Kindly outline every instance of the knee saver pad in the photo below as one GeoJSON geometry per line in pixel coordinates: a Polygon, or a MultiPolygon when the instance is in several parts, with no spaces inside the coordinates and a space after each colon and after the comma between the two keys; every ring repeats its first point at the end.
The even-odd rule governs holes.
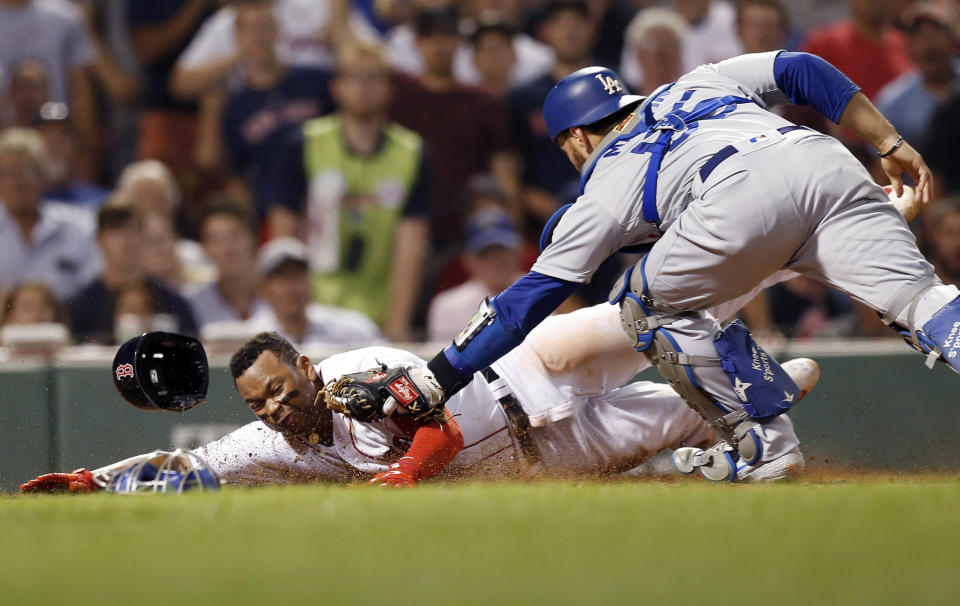
{"type": "Polygon", "coordinates": [[[938,311],[923,327],[922,332],[918,334],[922,346],[932,351],[939,349],[942,360],[960,374],[960,297],[957,297],[938,311]]]}
{"type": "Polygon", "coordinates": [[[716,336],[714,343],[721,360],[721,367],[728,374],[736,394],[743,404],[744,408],[752,419],[762,422],[788,411],[796,402],[800,394],[800,389],[793,380],[774,358],[765,352],[756,342],[745,325],[739,321],[734,321],[716,336]]]}
{"type": "MultiPolygon", "coordinates": [[[[621,321],[625,332],[631,340],[632,347],[639,352],[645,352],[651,345],[655,337],[655,322],[649,309],[638,294],[643,292],[643,285],[633,285],[633,276],[636,264],[626,270],[614,285],[608,298],[609,304],[619,304],[621,321]]],[[[642,277],[642,267],[640,273],[642,277]]]]}

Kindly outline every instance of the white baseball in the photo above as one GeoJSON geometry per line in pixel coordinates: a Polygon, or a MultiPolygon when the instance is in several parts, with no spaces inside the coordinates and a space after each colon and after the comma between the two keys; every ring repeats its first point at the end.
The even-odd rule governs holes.
{"type": "Polygon", "coordinates": [[[897,198],[892,186],[888,185],[883,187],[884,191],[888,194],[890,200],[907,222],[912,220],[917,216],[920,206],[914,195],[914,190],[911,186],[903,185],[903,195],[897,198]]]}

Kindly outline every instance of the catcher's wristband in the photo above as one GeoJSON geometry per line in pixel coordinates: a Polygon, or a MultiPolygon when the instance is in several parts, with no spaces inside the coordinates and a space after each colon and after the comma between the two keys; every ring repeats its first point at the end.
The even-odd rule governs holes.
{"type": "Polygon", "coordinates": [[[456,370],[447,357],[444,351],[442,350],[428,362],[427,367],[431,371],[443,390],[445,402],[453,395],[471,382],[473,375],[465,377],[456,370]]]}
{"type": "Polygon", "coordinates": [[[881,158],[885,158],[889,156],[897,150],[903,144],[904,140],[902,136],[898,135],[898,139],[891,148],[887,151],[882,153],[878,150],[877,155],[881,158]]]}

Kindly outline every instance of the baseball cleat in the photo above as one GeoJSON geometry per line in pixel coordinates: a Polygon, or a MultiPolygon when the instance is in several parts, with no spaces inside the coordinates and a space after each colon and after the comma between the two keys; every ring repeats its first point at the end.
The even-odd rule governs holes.
{"type": "Polygon", "coordinates": [[[743,467],[736,472],[736,481],[741,482],[771,482],[796,477],[804,468],[804,458],[798,447],[791,451],[769,462],[756,466],[743,467]]]}
{"type": "MultiPolygon", "coordinates": [[[[672,457],[673,466],[681,473],[689,474],[698,469],[709,481],[730,481],[769,482],[794,476],[803,469],[804,459],[798,448],[771,461],[757,464],[762,456],[762,444],[754,431],[750,430],[743,435],[740,446],[744,452],[739,452],[724,440],[706,450],[693,447],[683,447],[675,450],[672,457]],[[737,470],[738,459],[742,466],[737,470]]],[[[794,358],[781,365],[801,390],[799,401],[819,382],[820,372],[818,364],[810,358],[794,358]]]]}

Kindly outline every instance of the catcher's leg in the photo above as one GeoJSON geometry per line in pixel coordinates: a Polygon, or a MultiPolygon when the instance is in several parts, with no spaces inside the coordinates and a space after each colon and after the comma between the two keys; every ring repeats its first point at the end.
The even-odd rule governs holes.
{"type": "Polygon", "coordinates": [[[735,322],[722,331],[716,320],[706,312],[673,313],[654,310],[647,294],[643,268],[645,259],[626,272],[611,293],[611,302],[620,304],[622,322],[635,350],[643,353],[678,393],[724,440],[706,455],[694,463],[708,479],[733,481],[738,459],[748,466],[764,459],[764,425],[789,409],[797,400],[801,390],[777,362],[758,346],[741,323],[735,322]]]}
{"type": "MultiPolygon", "coordinates": [[[[776,446],[784,445],[791,446],[797,440],[791,419],[785,413],[762,425],[764,441],[772,445],[767,447],[763,460],[753,465],[738,464],[735,479],[739,481],[762,482],[774,481],[796,475],[803,469],[804,459],[799,448],[795,446],[784,452],[785,448],[776,446]]],[[[711,463],[714,458],[723,456],[722,451],[725,442],[706,450],[700,448],[686,446],[674,449],[673,462],[675,468],[682,473],[691,473],[702,465],[711,463]]],[[[818,382],[820,373],[817,363],[810,358],[797,358],[784,362],[782,367],[796,383],[801,391],[797,401],[801,400],[818,382]]]]}
{"type": "Polygon", "coordinates": [[[934,277],[929,277],[900,289],[894,296],[887,312],[882,315],[884,322],[899,332],[909,344],[926,355],[926,365],[931,368],[937,360],[944,362],[956,372],[960,373],[960,299],[955,286],[942,284],[934,277]]]}

